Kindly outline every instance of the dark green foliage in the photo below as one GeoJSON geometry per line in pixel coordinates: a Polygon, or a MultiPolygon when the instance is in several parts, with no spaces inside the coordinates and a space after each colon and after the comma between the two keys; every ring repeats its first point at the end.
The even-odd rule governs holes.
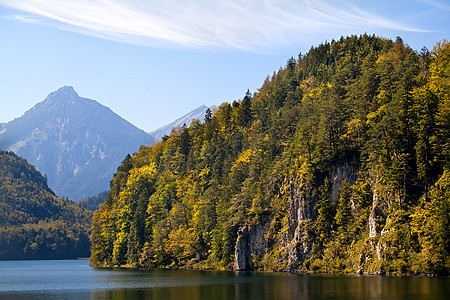
{"type": "Polygon", "coordinates": [[[104,203],[105,202],[107,197],[108,191],[104,191],[94,196],[80,199],[75,202],[79,204],[79,205],[83,207],[91,210],[94,211],[98,209],[100,204],[104,203]]]}
{"type": "Polygon", "coordinates": [[[32,166],[25,160],[10,152],[0,151],[0,259],[50,259],[87,257],[89,253],[89,236],[92,213],[69,200],[59,198],[48,188],[46,179],[32,166]]]}
{"type": "Polygon", "coordinates": [[[334,214],[333,209],[329,197],[329,182],[327,177],[324,183],[319,189],[319,198],[316,204],[315,208],[317,212],[316,227],[316,232],[318,236],[317,243],[320,251],[322,252],[326,243],[329,241],[333,228],[334,222],[332,222],[334,214]]]}
{"type": "Polygon", "coordinates": [[[335,217],[336,229],[336,236],[338,240],[341,244],[348,244],[353,236],[350,235],[351,229],[350,227],[353,222],[352,210],[350,201],[351,193],[350,189],[347,182],[344,182],[341,188],[339,198],[339,202],[337,206],[335,217]]]}
{"type": "Polygon", "coordinates": [[[406,274],[431,273],[449,273],[448,187],[449,148],[449,42],[440,42],[431,53],[424,50],[418,54],[398,38],[395,42],[374,36],[363,35],[344,38],[314,47],[305,55],[289,59],[286,66],[266,79],[261,88],[253,95],[248,91],[242,100],[223,104],[205,117],[205,124],[197,122],[177,130],[152,147],[142,147],[139,152],[126,159],[112,180],[108,199],[94,215],[91,263],[95,265],[133,265],[161,267],[233,268],[238,236],[248,232],[248,255],[254,269],[275,270],[303,270],[348,272],[357,270],[406,274]],[[257,230],[264,230],[258,237],[257,230]]]}

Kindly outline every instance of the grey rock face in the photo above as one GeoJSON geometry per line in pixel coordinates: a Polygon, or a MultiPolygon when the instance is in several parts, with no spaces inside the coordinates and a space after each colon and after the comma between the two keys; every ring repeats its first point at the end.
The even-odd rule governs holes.
{"type": "Polygon", "coordinates": [[[50,94],[44,101],[37,104],[22,116],[4,125],[0,133],[0,148],[11,151],[25,158],[31,163],[43,174],[47,175],[49,185],[58,196],[67,197],[74,200],[93,195],[108,189],[113,174],[127,154],[136,152],[142,144],[151,144],[153,140],[151,136],[126,121],[106,107],[93,100],[80,97],[72,87],[66,86],[50,94]]]}
{"type": "Polygon", "coordinates": [[[378,204],[377,190],[373,190],[373,201],[371,213],[370,213],[368,221],[369,225],[369,237],[374,239],[377,235],[379,231],[376,221],[377,217],[379,214],[379,210],[377,206],[378,204]]]}
{"type": "MultiPolygon", "coordinates": [[[[311,182],[290,180],[289,189],[289,196],[286,209],[287,213],[285,226],[286,230],[280,234],[279,253],[276,259],[280,264],[283,271],[298,271],[304,261],[312,257],[312,253],[313,239],[308,231],[313,222],[317,217],[317,213],[315,207],[317,200],[317,191],[318,187],[313,185],[311,182]]],[[[235,270],[246,270],[254,268],[254,258],[260,258],[268,252],[263,225],[259,224],[251,226],[247,225],[240,228],[236,242],[235,249],[235,270]]],[[[356,174],[353,167],[348,162],[343,160],[335,164],[329,174],[330,184],[330,196],[335,206],[339,199],[339,193],[345,181],[351,185],[356,181],[356,174]]],[[[371,230],[375,236],[378,229],[375,219],[377,216],[378,209],[375,203],[372,215],[374,229],[371,230]]],[[[363,265],[365,256],[361,255],[360,260],[363,265]]],[[[374,193],[374,203],[376,202],[376,193],[374,193]]]]}
{"type": "MultiPolygon", "coordinates": [[[[280,247],[285,250],[283,260],[287,261],[287,269],[290,271],[295,271],[299,269],[301,263],[312,256],[312,243],[307,230],[308,225],[317,217],[317,213],[314,208],[317,200],[312,191],[318,187],[311,186],[304,182],[290,183],[290,194],[287,206],[287,230],[282,233],[280,247]]],[[[356,177],[353,167],[346,161],[341,161],[333,166],[330,175],[331,202],[334,204],[338,203],[340,190],[345,181],[352,185],[355,181],[356,177]]]]}
{"type": "Polygon", "coordinates": [[[253,258],[261,258],[266,252],[266,243],[264,235],[265,233],[264,226],[259,224],[254,226],[243,226],[238,232],[238,237],[236,242],[235,251],[235,270],[239,271],[252,269],[254,265],[253,258]]]}
{"type": "Polygon", "coordinates": [[[338,203],[340,190],[342,186],[345,181],[350,185],[354,183],[356,179],[356,175],[354,170],[352,166],[346,161],[341,161],[341,162],[332,166],[332,170],[330,176],[331,193],[330,197],[333,204],[338,203]]]}
{"type": "Polygon", "coordinates": [[[286,250],[287,267],[289,271],[293,271],[299,268],[300,263],[311,256],[311,245],[307,238],[306,226],[314,216],[314,208],[315,200],[308,197],[306,191],[307,187],[300,188],[291,183],[290,188],[290,195],[287,206],[288,213],[287,220],[287,231],[282,235],[281,242],[281,246],[286,250]]]}
{"type": "Polygon", "coordinates": [[[235,270],[239,271],[244,270],[248,270],[250,266],[249,263],[248,239],[248,230],[247,226],[245,226],[239,230],[235,248],[235,270]]]}

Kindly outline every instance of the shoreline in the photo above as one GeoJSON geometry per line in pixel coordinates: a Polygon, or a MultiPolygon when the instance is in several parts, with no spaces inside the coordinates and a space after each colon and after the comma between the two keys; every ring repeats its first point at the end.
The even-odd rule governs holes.
{"type": "Polygon", "coordinates": [[[259,273],[257,272],[268,273],[288,273],[292,274],[315,275],[339,275],[362,276],[367,276],[396,277],[418,277],[439,278],[450,277],[450,274],[443,275],[422,273],[420,274],[398,274],[387,272],[375,272],[363,271],[359,270],[355,272],[331,272],[333,271],[318,272],[310,270],[285,271],[283,270],[240,270],[228,269],[206,268],[185,267],[181,266],[175,267],[159,267],[153,268],[140,266],[124,265],[116,265],[100,266],[96,266],[89,264],[92,268],[107,269],[129,269],[152,270],[187,270],[210,271],[222,271],[245,272],[252,272],[259,273]]]}

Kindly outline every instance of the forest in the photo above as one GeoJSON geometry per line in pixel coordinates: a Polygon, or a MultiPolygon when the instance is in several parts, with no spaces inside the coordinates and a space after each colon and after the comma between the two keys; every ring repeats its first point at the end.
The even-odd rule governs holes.
{"type": "Polygon", "coordinates": [[[94,213],[91,238],[92,244],[90,262],[92,266],[124,266],[281,271],[308,272],[351,272],[375,274],[448,274],[450,266],[450,136],[450,42],[438,41],[433,49],[413,50],[399,37],[395,40],[364,34],[325,42],[287,61],[286,65],[267,78],[255,94],[248,91],[241,100],[221,104],[218,108],[207,112],[204,123],[197,121],[177,129],[153,146],[142,146],[138,152],[125,158],[111,182],[106,202],[94,213]]]}
{"type": "Polygon", "coordinates": [[[82,198],[76,201],[77,204],[83,207],[93,211],[97,210],[100,204],[105,202],[108,193],[109,192],[105,191],[91,197],[88,197],[82,198]]]}
{"type": "Polygon", "coordinates": [[[67,199],[58,198],[48,186],[46,178],[24,159],[13,153],[0,150],[0,259],[53,259],[89,257],[90,242],[89,237],[92,212],[67,199]]]}

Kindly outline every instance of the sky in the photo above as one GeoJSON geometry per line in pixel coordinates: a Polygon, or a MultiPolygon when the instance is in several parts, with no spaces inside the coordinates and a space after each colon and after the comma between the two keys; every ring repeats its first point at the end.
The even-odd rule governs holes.
{"type": "Polygon", "coordinates": [[[329,0],[214,0],[0,0],[0,122],[4,123],[21,116],[24,112],[45,99],[48,94],[63,86],[73,86],[80,96],[96,100],[143,130],[152,131],[203,105],[210,106],[241,99],[247,90],[256,92],[266,78],[285,65],[288,59],[306,53],[312,46],[348,35],[373,34],[392,39],[399,36],[417,52],[424,46],[431,50],[437,41],[450,38],[450,1],[446,0],[329,0]]]}

